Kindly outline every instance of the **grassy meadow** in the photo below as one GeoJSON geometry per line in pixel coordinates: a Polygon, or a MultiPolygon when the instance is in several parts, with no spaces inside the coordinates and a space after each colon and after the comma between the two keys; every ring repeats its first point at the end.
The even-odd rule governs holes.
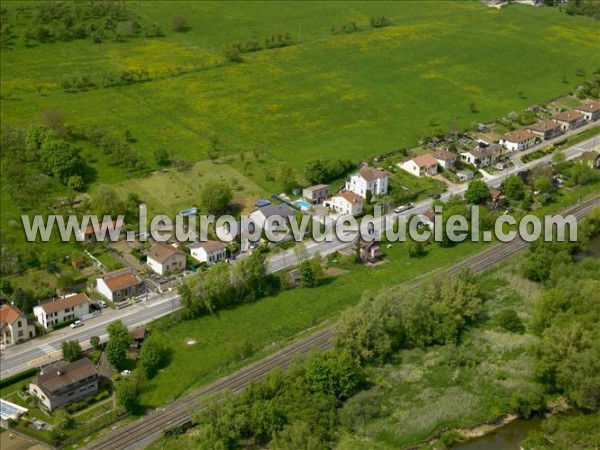
{"type": "MultiPolygon", "coordinates": [[[[488,120],[564,94],[582,81],[575,73],[582,68],[588,75],[599,66],[596,52],[600,36],[597,24],[588,18],[567,16],[554,9],[514,5],[497,11],[478,2],[164,2],[134,2],[127,5],[147,23],[157,22],[168,34],[163,38],[134,38],[122,43],[79,41],[3,49],[1,54],[2,122],[9,124],[27,124],[37,121],[40,111],[48,106],[64,110],[68,125],[82,127],[96,124],[120,134],[128,128],[137,140],[135,146],[154,168],[153,150],[163,146],[192,161],[205,159],[209,136],[218,135],[229,155],[258,148],[267,161],[286,161],[302,173],[307,159],[321,155],[359,160],[381,152],[414,145],[419,138],[431,132],[433,122],[443,129],[488,120]],[[99,76],[108,72],[140,68],[148,70],[152,80],[127,86],[94,89],[68,94],[59,87],[64,75],[99,76]],[[225,45],[249,39],[261,40],[276,32],[287,32],[301,43],[287,47],[244,54],[242,64],[226,63],[221,53],[225,45]],[[181,34],[170,30],[169,19],[175,13],[184,13],[190,30],[181,34]],[[361,30],[357,33],[332,36],[330,29],[354,20],[361,30]],[[384,14],[393,24],[389,28],[371,29],[368,17],[384,14]],[[471,112],[470,101],[475,103],[478,113],[471,112]]],[[[128,178],[127,173],[103,173],[119,169],[107,165],[101,154],[95,156],[99,180],[121,181],[128,178]]],[[[265,170],[253,170],[249,164],[255,183],[274,190],[265,170]]],[[[17,30],[24,19],[12,19],[17,30]]],[[[3,2],[9,9],[17,2],[3,2]]]]}

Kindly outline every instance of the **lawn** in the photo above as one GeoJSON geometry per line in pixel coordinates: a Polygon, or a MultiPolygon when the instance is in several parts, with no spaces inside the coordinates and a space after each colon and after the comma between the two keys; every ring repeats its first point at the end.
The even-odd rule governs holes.
{"type": "Polygon", "coordinates": [[[122,198],[127,198],[128,193],[136,193],[147,205],[149,217],[158,214],[166,214],[173,218],[180,211],[200,203],[200,191],[205,184],[212,180],[225,181],[230,184],[234,196],[233,203],[237,208],[249,213],[257,200],[265,197],[267,193],[256,184],[229,165],[204,161],[195,164],[192,168],[183,172],[175,169],[165,172],[157,171],[143,178],[136,178],[116,183],[115,188],[122,198]]]}
{"type": "MultiPolygon", "coordinates": [[[[145,20],[158,22],[166,31],[171,14],[183,12],[191,29],[185,33],[168,32],[165,38],[150,39],[138,38],[125,43],[76,41],[2,50],[2,90],[12,95],[3,101],[1,120],[8,124],[30,124],[46,106],[64,109],[69,126],[101,125],[119,134],[128,128],[137,140],[133,146],[145,155],[151,167],[156,167],[151,153],[161,146],[193,161],[205,159],[209,136],[219,136],[228,155],[259,148],[270,164],[266,170],[252,173],[255,182],[268,188],[274,161],[287,161],[301,173],[308,158],[319,156],[345,157],[358,161],[378,153],[412,145],[430,131],[432,121],[444,128],[488,121],[512,111],[562,95],[582,81],[575,73],[581,68],[588,74],[597,68],[598,29],[594,20],[560,14],[557,9],[514,5],[498,11],[477,2],[268,2],[227,3],[135,2],[129,6],[145,20]],[[77,93],[64,93],[57,85],[65,74],[95,75],[141,66],[154,78],[149,82],[77,93]],[[301,43],[281,49],[245,54],[243,64],[226,64],[221,53],[225,44],[287,31],[301,43]],[[330,28],[354,20],[362,31],[353,34],[331,36],[330,28]],[[367,24],[371,16],[384,14],[394,26],[374,30],[367,24]],[[169,75],[169,68],[181,67],[183,75],[169,75]],[[472,113],[468,103],[476,102],[478,113],[472,113]]],[[[99,179],[115,181],[130,178],[125,171],[107,164],[105,155],[96,154],[99,179]]],[[[5,2],[9,8],[17,2],[5,2]]]]}

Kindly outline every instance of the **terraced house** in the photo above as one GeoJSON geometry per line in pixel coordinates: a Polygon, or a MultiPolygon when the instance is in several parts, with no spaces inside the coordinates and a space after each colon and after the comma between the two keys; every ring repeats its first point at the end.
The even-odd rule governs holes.
{"type": "Polygon", "coordinates": [[[527,131],[528,131],[540,137],[545,140],[552,139],[564,133],[564,131],[560,123],[552,120],[545,121],[541,121],[527,127],[527,131]]]}
{"type": "Polygon", "coordinates": [[[557,114],[552,116],[552,120],[560,124],[562,129],[565,131],[575,129],[585,124],[586,122],[584,115],[581,113],[573,110],[569,110],[557,114]]]}

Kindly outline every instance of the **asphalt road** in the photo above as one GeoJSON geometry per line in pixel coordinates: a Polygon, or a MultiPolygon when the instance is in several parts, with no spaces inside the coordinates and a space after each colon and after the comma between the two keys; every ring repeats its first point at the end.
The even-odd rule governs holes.
{"type": "MultiPolygon", "coordinates": [[[[66,328],[22,344],[10,347],[0,352],[0,379],[17,373],[32,367],[38,367],[60,359],[60,349],[62,341],[76,339],[85,347],[89,345],[89,338],[94,335],[99,336],[102,340],[106,340],[106,328],[109,323],[118,319],[122,321],[130,328],[146,324],[179,308],[179,301],[176,292],[169,292],[164,294],[150,296],[148,300],[121,310],[104,309],[101,316],[86,321],[83,327],[75,329],[66,328]]],[[[521,163],[489,177],[485,181],[492,187],[498,187],[507,176],[533,167],[551,160],[551,156],[546,156],[538,160],[525,164],[521,163]]],[[[294,250],[290,249],[272,256],[268,259],[268,271],[275,272],[283,270],[298,264],[298,259],[294,250]]],[[[317,253],[324,256],[345,248],[350,244],[336,239],[331,242],[307,242],[305,256],[310,257],[317,253]]],[[[573,159],[579,156],[582,152],[594,149],[600,150],[600,137],[593,137],[563,151],[567,159],[573,159]]],[[[414,208],[402,214],[420,214],[430,208],[431,200],[427,199],[416,204],[414,208]]],[[[447,199],[452,196],[465,194],[466,186],[459,186],[443,194],[442,199],[447,199]]],[[[382,219],[374,223],[375,230],[381,231],[382,219]]]]}

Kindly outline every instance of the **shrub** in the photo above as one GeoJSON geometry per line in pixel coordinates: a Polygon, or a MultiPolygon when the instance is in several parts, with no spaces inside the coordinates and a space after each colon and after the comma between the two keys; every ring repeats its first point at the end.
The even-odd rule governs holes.
{"type": "Polygon", "coordinates": [[[499,313],[497,318],[499,326],[503,328],[508,331],[516,333],[524,333],[525,329],[524,325],[519,317],[514,310],[509,309],[505,309],[499,313]]]}

